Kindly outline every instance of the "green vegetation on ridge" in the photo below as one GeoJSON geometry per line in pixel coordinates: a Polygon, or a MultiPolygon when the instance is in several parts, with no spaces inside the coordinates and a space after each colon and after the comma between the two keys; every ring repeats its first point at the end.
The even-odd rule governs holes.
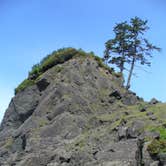
{"type": "Polygon", "coordinates": [[[39,76],[41,75],[49,69],[56,65],[61,64],[73,58],[74,57],[90,57],[94,58],[97,61],[99,66],[104,68],[108,70],[109,72],[113,72],[113,69],[103,63],[102,59],[94,54],[93,52],[87,53],[81,49],[76,50],[78,49],[71,48],[69,47],[70,48],[66,48],[58,49],[58,50],[53,52],[53,53],[48,55],[40,61],[40,63],[34,65],[29,73],[28,78],[23,81],[15,90],[15,94],[23,90],[27,87],[32,85],[35,84],[36,80],[38,80],[39,76]]]}

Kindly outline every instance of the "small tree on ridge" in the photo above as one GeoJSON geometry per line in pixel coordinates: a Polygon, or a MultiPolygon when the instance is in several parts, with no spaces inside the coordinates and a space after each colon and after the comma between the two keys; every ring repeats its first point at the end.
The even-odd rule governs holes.
{"type": "Polygon", "coordinates": [[[148,58],[153,56],[151,54],[153,50],[161,51],[159,50],[161,49],[151,44],[147,39],[143,37],[144,33],[150,28],[147,25],[147,20],[144,21],[137,17],[134,18],[131,18],[130,23],[129,25],[126,21],[118,24],[114,27],[115,38],[107,41],[105,44],[106,49],[105,50],[103,59],[109,63],[114,64],[119,68],[121,73],[123,73],[125,68],[125,63],[128,63],[130,66],[129,72],[127,80],[126,89],[130,89],[130,85],[131,79],[135,65],[138,61],[141,65],[146,65],[150,66],[151,63],[148,58]]]}
{"type": "Polygon", "coordinates": [[[114,64],[120,69],[120,73],[123,73],[124,69],[124,65],[127,61],[128,63],[127,56],[127,51],[129,47],[129,35],[128,30],[129,28],[127,22],[123,22],[121,23],[116,25],[113,30],[115,34],[115,38],[107,41],[105,44],[106,50],[105,48],[104,57],[105,62],[109,63],[114,64]]]}

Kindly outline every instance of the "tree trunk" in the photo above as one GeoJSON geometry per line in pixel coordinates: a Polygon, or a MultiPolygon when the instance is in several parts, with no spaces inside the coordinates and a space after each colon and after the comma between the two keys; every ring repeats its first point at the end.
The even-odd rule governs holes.
{"type": "Polygon", "coordinates": [[[130,83],[133,72],[134,67],[135,63],[135,58],[134,56],[132,62],[131,67],[129,73],[128,79],[127,82],[126,89],[129,89],[130,87],[130,83]]]}
{"type": "Polygon", "coordinates": [[[120,66],[120,73],[123,73],[124,68],[125,56],[123,52],[121,61],[120,66]]]}

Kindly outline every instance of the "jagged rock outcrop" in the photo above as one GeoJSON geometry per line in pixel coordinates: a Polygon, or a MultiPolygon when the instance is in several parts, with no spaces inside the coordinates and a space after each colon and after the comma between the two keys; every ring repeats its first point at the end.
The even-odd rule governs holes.
{"type": "Polygon", "coordinates": [[[165,155],[160,156],[161,160],[157,157],[151,157],[146,147],[149,142],[144,143],[144,138],[149,138],[153,137],[157,138],[153,131],[146,134],[145,130],[152,124],[162,123],[162,117],[159,121],[150,119],[147,114],[148,108],[144,111],[140,111],[140,105],[145,103],[138,97],[134,93],[127,91],[123,87],[123,78],[117,74],[109,71],[105,68],[101,67],[95,59],[96,58],[88,57],[79,57],[73,58],[61,64],[57,64],[43,73],[37,80],[34,85],[29,86],[21,91],[19,91],[11,101],[3,119],[0,130],[0,165],[3,166],[90,166],[139,166],[143,165],[148,166],[165,164],[165,155]]]}

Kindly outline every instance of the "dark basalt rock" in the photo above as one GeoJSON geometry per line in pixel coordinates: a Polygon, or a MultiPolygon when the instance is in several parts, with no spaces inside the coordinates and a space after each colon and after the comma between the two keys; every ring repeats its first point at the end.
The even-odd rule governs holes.
{"type": "Polygon", "coordinates": [[[147,137],[154,139],[160,139],[159,133],[145,133],[143,130],[147,124],[144,119],[149,119],[148,123],[151,122],[156,123],[158,120],[150,119],[153,115],[144,112],[137,109],[139,102],[143,102],[132,92],[127,90],[122,86],[123,82],[123,78],[114,74],[101,66],[97,60],[93,57],[77,57],[60,64],[60,66],[53,66],[44,73],[38,79],[31,74],[31,79],[37,79],[33,85],[26,88],[16,94],[11,101],[2,121],[0,129],[0,166],[10,166],[14,165],[19,166],[139,166],[143,163],[147,166],[151,166],[152,163],[165,164],[165,156],[161,155],[157,160],[153,160],[148,154],[146,148],[146,144],[143,139],[147,137]],[[141,118],[145,113],[145,118],[141,118]]]}
{"type": "Polygon", "coordinates": [[[130,138],[136,138],[141,134],[141,130],[144,128],[145,124],[145,122],[138,120],[137,120],[133,122],[131,126],[131,127],[128,128],[127,133],[127,137],[130,138]]]}
{"type": "Polygon", "coordinates": [[[165,166],[166,164],[166,153],[160,153],[158,156],[160,163],[160,165],[165,166]]]}
{"type": "Polygon", "coordinates": [[[158,119],[157,118],[155,115],[152,115],[148,117],[150,118],[150,119],[154,121],[158,119]]]}
{"type": "Polygon", "coordinates": [[[145,132],[140,135],[139,138],[145,139],[148,138],[153,140],[154,139],[159,139],[160,137],[160,133],[155,131],[150,131],[152,132],[145,132]]]}
{"type": "Polygon", "coordinates": [[[156,104],[160,102],[156,99],[154,98],[153,97],[149,103],[149,104],[153,104],[151,105],[156,104]]]}
{"type": "Polygon", "coordinates": [[[146,114],[147,116],[151,116],[155,113],[151,112],[147,112],[146,114]]]}
{"type": "Polygon", "coordinates": [[[26,120],[32,115],[38,104],[40,96],[38,91],[37,86],[34,86],[26,88],[24,91],[23,91],[19,93],[12,99],[6,112],[2,122],[1,127],[2,131],[5,127],[5,129],[10,128],[17,128],[26,120]]]}
{"type": "Polygon", "coordinates": [[[126,105],[133,105],[137,103],[138,102],[138,98],[135,93],[133,93],[129,91],[130,92],[128,92],[124,94],[122,99],[122,103],[126,105]]]}
{"type": "Polygon", "coordinates": [[[119,100],[122,98],[122,97],[119,91],[118,90],[114,90],[109,96],[109,97],[113,97],[119,100]]]}
{"type": "Polygon", "coordinates": [[[146,112],[147,108],[145,107],[142,108],[138,111],[142,112],[146,112]]]}
{"type": "Polygon", "coordinates": [[[47,79],[44,78],[40,80],[36,83],[39,90],[40,91],[44,91],[48,86],[50,84],[47,80],[47,79]]]}
{"type": "Polygon", "coordinates": [[[126,139],[127,137],[127,127],[121,126],[120,128],[119,126],[118,133],[119,140],[126,139]]]}

